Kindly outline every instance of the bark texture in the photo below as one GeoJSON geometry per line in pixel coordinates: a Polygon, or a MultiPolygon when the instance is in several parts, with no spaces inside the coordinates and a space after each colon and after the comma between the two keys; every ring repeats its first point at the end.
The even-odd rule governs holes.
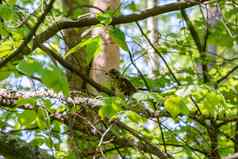
{"type": "MultiPolygon", "coordinates": [[[[154,52],[154,49],[150,47],[148,51],[148,59],[149,71],[149,76],[153,78],[155,76],[159,69],[160,65],[159,59],[160,59],[158,55],[154,52]]],[[[149,32],[148,37],[151,41],[154,44],[158,44],[159,33],[158,30],[158,17],[151,17],[147,19],[147,27],[149,32]]],[[[147,9],[152,8],[158,5],[159,4],[159,0],[147,0],[147,9]]]]}
{"type": "MultiPolygon", "coordinates": [[[[109,78],[105,73],[112,69],[119,69],[120,59],[119,47],[113,42],[108,33],[108,28],[106,27],[101,27],[99,28],[95,28],[92,32],[92,36],[100,36],[103,40],[103,47],[102,51],[98,56],[94,58],[90,72],[90,77],[98,83],[101,84],[106,84],[109,79],[109,78]]],[[[95,6],[96,6],[102,10],[107,11],[107,10],[111,10],[116,12],[119,8],[120,1],[118,0],[95,0],[93,4],[95,6]]],[[[91,12],[94,14],[96,14],[101,11],[93,9],[91,12]]],[[[94,92],[96,91],[89,87],[90,90],[94,92]]]]}
{"type": "MultiPolygon", "coordinates": [[[[66,46],[66,50],[68,50],[72,48],[78,44],[82,39],[83,38],[83,34],[86,29],[87,28],[83,27],[81,28],[75,28],[65,29],[64,32],[64,39],[66,46]]],[[[66,60],[73,65],[78,67],[84,74],[87,74],[88,67],[89,67],[85,61],[85,54],[84,49],[79,49],[74,53],[68,56],[66,60]]],[[[70,18],[74,18],[74,12],[78,9],[83,5],[87,5],[89,3],[88,0],[83,1],[69,0],[63,0],[63,3],[67,12],[67,14],[70,18]]],[[[71,90],[81,90],[85,88],[84,83],[81,78],[80,78],[75,74],[71,73],[73,72],[68,72],[67,75],[69,82],[71,90]]],[[[82,8],[81,11],[82,14],[87,13],[89,9],[87,8],[82,8]]]]}

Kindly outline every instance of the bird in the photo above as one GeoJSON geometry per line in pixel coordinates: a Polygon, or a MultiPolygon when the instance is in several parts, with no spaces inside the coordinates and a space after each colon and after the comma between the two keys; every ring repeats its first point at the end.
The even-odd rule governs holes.
{"type": "Polygon", "coordinates": [[[125,96],[128,97],[135,93],[137,90],[133,84],[126,78],[122,76],[120,72],[116,69],[112,69],[108,71],[107,75],[110,77],[111,85],[112,88],[115,93],[115,95],[121,96],[125,96]]]}

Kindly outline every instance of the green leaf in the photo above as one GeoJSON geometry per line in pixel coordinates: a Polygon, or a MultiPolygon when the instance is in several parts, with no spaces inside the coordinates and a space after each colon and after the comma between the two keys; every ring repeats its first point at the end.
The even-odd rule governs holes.
{"type": "Polygon", "coordinates": [[[138,123],[143,122],[143,121],[140,115],[132,111],[126,111],[125,113],[130,120],[136,123],[138,123]]]}
{"type": "MultiPolygon", "coordinates": [[[[41,101],[42,101],[44,106],[47,110],[49,113],[55,113],[56,109],[57,108],[53,107],[53,105],[52,100],[48,99],[41,99],[41,101]]],[[[58,109],[58,106],[57,107],[58,109]]]]}
{"type": "Polygon", "coordinates": [[[110,119],[114,117],[115,117],[116,114],[122,110],[120,106],[121,99],[118,97],[106,97],[103,102],[103,104],[99,111],[99,115],[103,120],[106,117],[110,119]]]}
{"type": "Polygon", "coordinates": [[[66,52],[64,56],[65,59],[70,55],[77,52],[77,50],[78,52],[81,47],[82,49],[81,43],[79,43],[73,47],[66,52]]]}
{"type": "Polygon", "coordinates": [[[129,51],[128,45],[127,45],[125,36],[124,31],[123,33],[120,29],[116,28],[111,28],[109,31],[109,33],[113,41],[119,45],[119,48],[120,46],[123,50],[128,51],[129,51]]]}
{"type": "Polygon", "coordinates": [[[78,44],[74,47],[69,50],[65,55],[64,58],[66,58],[70,55],[77,52],[80,48],[85,48],[85,56],[86,64],[88,65],[91,61],[94,58],[99,55],[102,51],[102,47],[103,43],[102,39],[98,36],[97,36],[93,38],[91,38],[84,40],[78,44]]]}
{"type": "Polygon", "coordinates": [[[2,68],[0,68],[0,81],[1,81],[9,77],[10,74],[15,73],[15,66],[9,63],[10,64],[8,64],[2,68]]]}
{"type": "Polygon", "coordinates": [[[16,12],[14,8],[14,6],[5,4],[1,4],[0,7],[0,16],[5,20],[10,20],[14,18],[15,16],[16,18],[16,12]]]}
{"type": "Polygon", "coordinates": [[[26,127],[31,127],[32,125],[33,124],[34,124],[36,118],[36,114],[35,111],[31,110],[24,110],[23,113],[22,113],[18,116],[18,120],[20,123],[21,124],[25,126],[26,127]]]}
{"type": "Polygon", "coordinates": [[[40,146],[44,144],[45,142],[45,138],[43,137],[38,136],[34,138],[31,142],[32,145],[35,146],[40,146]]]}
{"type": "MultiPolygon", "coordinates": [[[[6,28],[4,24],[0,21],[0,33],[2,36],[6,36],[10,33],[8,33],[6,28]]],[[[3,43],[3,42],[2,41],[2,43],[3,43]]]]}
{"type": "Polygon", "coordinates": [[[17,70],[23,73],[28,76],[32,77],[32,76],[40,78],[43,83],[49,88],[53,89],[56,92],[60,92],[62,91],[65,96],[68,96],[69,94],[69,87],[67,79],[64,73],[60,68],[53,65],[48,65],[50,66],[46,67],[44,65],[37,61],[33,59],[27,59],[22,61],[16,66],[17,70]]]}
{"type": "Polygon", "coordinates": [[[18,106],[27,105],[25,104],[30,104],[31,106],[35,106],[37,102],[37,99],[39,98],[35,97],[32,97],[28,98],[21,98],[17,100],[16,105],[18,106]]]}
{"type": "Polygon", "coordinates": [[[50,120],[48,115],[46,111],[47,110],[45,110],[41,108],[39,108],[37,112],[36,122],[38,126],[40,129],[44,129],[48,128],[50,124],[50,120]]]}
{"type": "MultiPolygon", "coordinates": [[[[7,56],[10,54],[13,48],[12,43],[11,44],[8,40],[7,42],[3,42],[0,46],[0,58],[7,56]]],[[[1,35],[1,31],[0,33],[1,35]]]]}
{"type": "Polygon", "coordinates": [[[223,96],[218,94],[215,92],[209,91],[206,95],[203,102],[203,109],[207,110],[207,112],[211,113],[215,111],[218,107],[218,105],[220,109],[222,108],[225,102],[224,98],[223,96]]]}
{"type": "Polygon", "coordinates": [[[137,12],[138,8],[134,1],[128,5],[129,9],[135,12],[136,10],[137,12]]]}
{"type": "Polygon", "coordinates": [[[155,102],[162,101],[162,97],[159,93],[149,92],[136,92],[132,97],[138,101],[140,102],[141,101],[151,101],[155,102]]]}
{"type": "Polygon", "coordinates": [[[166,99],[164,103],[165,107],[165,108],[171,115],[174,119],[176,118],[178,114],[182,113],[183,114],[188,114],[189,112],[189,110],[185,104],[185,101],[184,103],[182,98],[178,96],[173,95],[171,96],[170,96],[166,99]]]}
{"type": "Polygon", "coordinates": [[[67,79],[65,75],[62,71],[62,70],[57,67],[53,66],[51,66],[50,69],[48,69],[43,72],[42,73],[42,80],[44,84],[48,87],[53,89],[53,90],[57,92],[61,92],[62,91],[65,96],[68,96],[69,94],[69,87],[67,79]]]}
{"type": "Polygon", "coordinates": [[[12,5],[16,4],[16,0],[7,0],[7,3],[11,5],[12,5]]]}
{"type": "Polygon", "coordinates": [[[97,36],[96,37],[88,39],[82,42],[81,45],[83,47],[85,47],[86,55],[86,63],[89,64],[93,58],[94,58],[99,55],[100,52],[101,54],[102,50],[103,42],[101,38],[102,37],[97,36]]]}
{"type": "Polygon", "coordinates": [[[63,124],[58,121],[54,120],[52,124],[53,124],[53,130],[56,131],[60,132],[61,130],[61,124],[63,124]]]}
{"type": "Polygon", "coordinates": [[[19,63],[16,67],[16,69],[26,75],[31,77],[32,76],[37,76],[37,77],[41,76],[44,71],[42,64],[37,61],[36,61],[32,59],[27,59],[25,60],[24,60],[20,62],[19,63]]]}
{"type": "Polygon", "coordinates": [[[210,35],[208,39],[208,43],[211,44],[218,45],[216,46],[231,48],[233,45],[233,41],[234,39],[227,33],[226,29],[222,29],[224,28],[224,24],[223,26],[222,22],[218,22],[215,26],[212,27],[210,31],[210,35]]]}
{"type": "Polygon", "coordinates": [[[62,104],[58,106],[55,111],[61,113],[62,112],[66,112],[68,107],[67,105],[62,104]]]}
{"type": "Polygon", "coordinates": [[[104,12],[106,13],[98,13],[96,16],[97,20],[100,21],[101,24],[107,25],[111,24],[112,20],[112,17],[110,13],[108,12],[104,12]]]}

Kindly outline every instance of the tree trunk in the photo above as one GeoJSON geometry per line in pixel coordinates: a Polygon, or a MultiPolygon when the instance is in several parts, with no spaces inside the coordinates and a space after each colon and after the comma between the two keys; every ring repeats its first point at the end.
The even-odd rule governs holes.
{"type": "MultiPolygon", "coordinates": [[[[92,36],[100,36],[103,40],[103,48],[101,53],[96,57],[94,59],[92,63],[92,66],[90,70],[90,77],[98,83],[101,84],[106,84],[108,80],[108,76],[105,73],[114,68],[114,69],[118,69],[119,67],[120,61],[120,57],[119,48],[112,40],[107,32],[109,32],[108,31],[107,27],[102,27],[98,28],[95,28],[92,32],[92,36]]],[[[115,11],[119,9],[120,0],[94,0],[94,1],[93,5],[105,11],[109,9],[115,11]]],[[[101,11],[94,9],[92,9],[91,13],[95,14],[101,11]]],[[[88,87],[92,93],[96,93],[95,89],[89,86],[88,87]]]]}
{"type": "MultiPolygon", "coordinates": [[[[156,76],[156,72],[157,73],[159,72],[160,64],[159,59],[160,59],[158,55],[155,53],[153,48],[149,47],[148,53],[148,57],[149,73],[149,77],[153,77],[152,78],[156,76]]],[[[147,19],[147,27],[149,32],[148,37],[151,41],[154,44],[159,42],[157,41],[159,37],[158,36],[158,18],[156,17],[151,17],[147,19]]],[[[151,8],[154,7],[159,4],[159,0],[147,0],[147,8],[151,8]]]]}
{"type": "MultiPolygon", "coordinates": [[[[66,46],[67,50],[71,49],[72,48],[79,43],[82,39],[82,34],[85,30],[87,28],[75,28],[73,29],[68,29],[64,30],[64,39],[66,46]]],[[[84,55],[85,53],[83,49],[80,49],[76,51],[78,52],[72,54],[68,56],[66,60],[73,65],[74,65],[80,68],[80,70],[86,74],[89,66],[85,62],[85,57],[84,55]]],[[[67,14],[69,17],[73,17],[75,10],[81,6],[78,5],[82,5],[87,4],[90,2],[87,0],[78,2],[75,0],[63,0],[63,4],[64,4],[66,11],[67,9],[67,14]]],[[[71,90],[81,90],[85,88],[84,83],[77,75],[73,74],[70,72],[68,72],[67,75],[71,90]]],[[[82,8],[82,15],[90,10],[87,8],[82,8]]]]}
{"type": "Polygon", "coordinates": [[[208,132],[208,133],[210,140],[210,146],[211,144],[208,157],[210,159],[221,159],[221,157],[219,153],[218,138],[218,133],[217,135],[218,130],[217,127],[216,122],[211,120],[211,123],[207,130],[208,132]]]}
{"type": "MultiPolygon", "coordinates": [[[[208,8],[207,19],[208,27],[214,27],[217,23],[220,18],[221,12],[220,14],[220,10],[218,6],[213,6],[209,5],[208,8]]],[[[215,64],[217,52],[217,46],[216,46],[212,44],[208,44],[207,47],[207,51],[208,53],[211,57],[211,61],[208,65],[209,69],[210,68],[215,64]]]]}
{"type": "MultiPolygon", "coordinates": [[[[103,39],[103,43],[104,43],[102,52],[96,57],[95,57],[90,66],[86,62],[84,49],[81,49],[67,57],[67,61],[75,66],[79,67],[81,71],[89,76],[99,84],[103,84],[107,81],[106,72],[113,68],[119,68],[119,63],[120,59],[119,50],[118,46],[112,42],[112,40],[107,32],[107,27],[102,27],[100,28],[95,28],[92,32],[92,36],[99,36],[103,39]]],[[[80,130],[80,134],[84,134],[87,136],[94,133],[95,130],[92,129],[87,122],[89,122],[94,125],[98,125],[98,118],[97,111],[92,110],[90,111],[86,109],[80,108],[80,115],[85,119],[79,122],[74,120],[74,117],[70,117],[69,136],[68,140],[69,148],[71,152],[77,159],[82,157],[78,147],[79,143],[84,141],[78,140],[77,134],[80,130]],[[74,125],[78,124],[78,130],[74,130],[74,125]]],[[[84,28],[80,29],[76,28],[77,29],[70,29],[64,30],[64,40],[68,50],[78,44],[82,39],[82,34],[85,30],[84,28]]],[[[88,89],[92,93],[97,94],[96,90],[90,86],[86,86],[84,82],[76,75],[68,72],[67,76],[69,81],[71,90],[77,90],[88,89]]],[[[103,10],[112,9],[117,9],[119,6],[119,0],[95,0],[92,5],[103,10]]],[[[72,17],[76,8],[80,7],[79,5],[84,5],[85,3],[88,7],[89,2],[84,0],[84,4],[82,4],[75,0],[64,0],[64,3],[67,8],[69,17],[72,17]]],[[[82,12],[90,11],[94,17],[99,11],[98,9],[89,8],[86,10],[82,10],[82,12]]],[[[69,112],[74,113],[73,109],[69,112]]]]}

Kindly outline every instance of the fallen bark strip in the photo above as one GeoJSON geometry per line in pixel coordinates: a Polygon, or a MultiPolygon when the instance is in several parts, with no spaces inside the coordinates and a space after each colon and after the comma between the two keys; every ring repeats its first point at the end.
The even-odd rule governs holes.
{"type": "MultiPolygon", "coordinates": [[[[103,103],[103,101],[99,99],[95,98],[92,98],[85,96],[85,94],[78,92],[73,92],[71,97],[65,97],[61,94],[58,94],[51,91],[11,91],[4,89],[0,89],[0,105],[7,105],[15,108],[17,100],[22,99],[30,98],[32,97],[47,98],[52,99],[56,99],[60,102],[65,103],[71,105],[85,105],[90,107],[88,108],[93,108],[101,106],[103,103]],[[74,95],[77,94],[79,95],[74,95]]],[[[22,108],[27,108],[27,106],[26,106],[22,108]]]]}
{"type": "MultiPolygon", "coordinates": [[[[71,105],[77,105],[84,106],[90,109],[94,108],[98,108],[102,106],[104,103],[103,98],[97,97],[89,97],[84,93],[76,91],[77,92],[71,92],[71,96],[66,98],[62,95],[64,94],[55,93],[52,91],[13,91],[5,89],[0,89],[0,105],[10,107],[8,108],[15,107],[16,105],[17,100],[22,98],[24,99],[34,97],[54,99],[60,102],[71,105]]],[[[214,117],[214,116],[204,114],[200,115],[198,115],[194,112],[195,113],[191,112],[189,115],[190,118],[194,120],[201,120],[199,121],[208,120],[212,120],[216,119],[216,120],[221,122],[217,126],[221,126],[230,122],[233,122],[238,121],[238,116],[236,115],[229,116],[223,115],[218,115],[214,117]]],[[[135,101],[131,101],[127,104],[132,105],[128,107],[133,111],[137,112],[139,114],[143,115],[148,118],[161,117],[166,117],[170,118],[171,117],[169,113],[167,112],[152,112],[145,108],[143,108],[143,104],[141,104],[135,101]]],[[[31,108],[25,105],[26,106],[21,106],[18,108],[29,109],[31,108]]]]}

